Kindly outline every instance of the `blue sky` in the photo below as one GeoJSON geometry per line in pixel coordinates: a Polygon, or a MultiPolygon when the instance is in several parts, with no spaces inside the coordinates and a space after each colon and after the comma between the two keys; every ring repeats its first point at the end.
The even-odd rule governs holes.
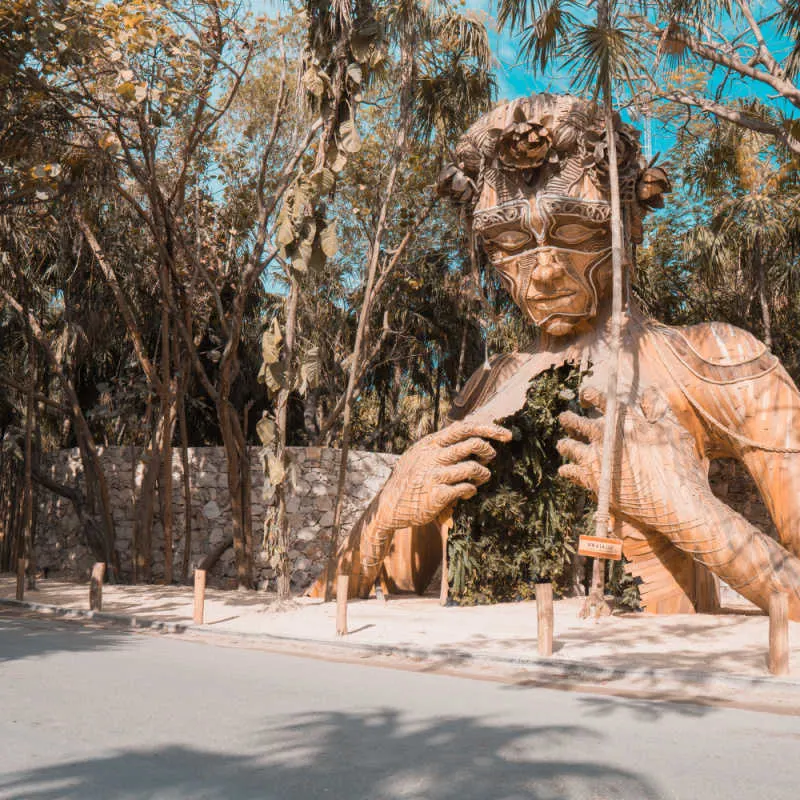
{"type": "MultiPolygon", "coordinates": [[[[570,87],[570,76],[557,68],[548,73],[534,77],[530,69],[519,56],[516,37],[512,37],[507,31],[497,32],[495,18],[497,0],[462,0],[463,6],[481,14],[485,15],[490,37],[490,43],[495,60],[495,71],[498,87],[498,100],[511,99],[540,91],[567,92],[570,87]]],[[[771,97],[766,89],[756,83],[739,79],[727,85],[728,97],[752,94],[792,115],[793,109],[771,97]]],[[[652,150],[663,158],[674,142],[674,134],[655,121],[652,121],[652,150]]],[[[777,33],[773,25],[764,28],[767,40],[775,56],[782,58],[785,54],[785,48],[791,45],[791,41],[777,33]]],[[[273,14],[280,10],[285,11],[290,5],[286,0],[250,0],[251,7],[258,14],[273,14]]],[[[775,5],[775,0],[755,0],[754,9],[760,16],[775,5]]],[[[633,121],[635,126],[642,128],[642,121],[633,121]]]]}
{"type": "Polygon", "coordinates": [[[491,47],[496,60],[495,70],[498,83],[498,99],[512,99],[539,91],[566,92],[569,88],[569,80],[566,76],[555,74],[533,77],[531,71],[520,59],[515,39],[506,32],[497,32],[495,18],[496,4],[495,0],[467,0],[466,7],[486,15],[488,22],[487,26],[490,32],[491,47]]]}

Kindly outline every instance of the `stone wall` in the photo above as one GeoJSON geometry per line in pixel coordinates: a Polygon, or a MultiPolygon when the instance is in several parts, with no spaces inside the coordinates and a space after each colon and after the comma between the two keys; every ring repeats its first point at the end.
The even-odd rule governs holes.
{"type": "MultiPolygon", "coordinates": [[[[293,589],[298,592],[311,584],[323,567],[332,529],[339,450],[323,448],[289,448],[293,467],[290,471],[290,493],[287,503],[290,526],[290,555],[293,589]]],[[[211,548],[222,541],[231,529],[224,451],[218,447],[189,449],[192,498],[190,513],[192,533],[189,574],[211,548]]],[[[40,489],[36,536],[37,564],[62,577],[87,579],[94,559],[80,536],[77,519],[69,502],[40,489]]],[[[111,494],[123,578],[130,578],[134,499],[132,468],[136,454],[129,448],[108,448],[101,452],[111,494]]],[[[738,461],[722,460],[712,462],[709,477],[715,494],[760,528],[777,539],[775,528],[752,480],[738,461]]],[[[343,532],[347,529],[385,481],[398,456],[356,451],[350,453],[343,532]]],[[[273,574],[263,543],[265,508],[263,500],[264,475],[259,448],[250,448],[256,578],[260,588],[274,588],[273,574]]],[[[173,464],[174,538],[173,556],[175,580],[182,578],[184,546],[184,507],[181,460],[176,451],[173,464]]],[[[81,470],[78,450],[65,450],[47,457],[48,468],[54,479],[72,484],[81,470]]],[[[234,552],[229,547],[208,578],[211,586],[235,586],[234,552]]],[[[163,534],[157,506],[153,532],[153,578],[159,580],[164,574],[163,534]]],[[[140,462],[136,468],[136,494],[141,483],[143,468],[140,462]]]]}
{"type": "Polygon", "coordinates": [[[778,532],[754,481],[741,463],[732,459],[720,459],[711,462],[709,469],[709,481],[714,494],[749,521],[774,539],[779,540],[778,532]]]}
{"type": "MultiPolygon", "coordinates": [[[[290,471],[290,494],[287,501],[290,529],[290,554],[293,590],[299,591],[310,585],[322,568],[332,532],[339,450],[324,448],[289,448],[292,467],[290,471]]],[[[231,520],[223,449],[218,447],[190,448],[189,453],[191,492],[191,547],[189,557],[189,574],[209,550],[231,532],[231,520]]],[[[76,515],[68,501],[40,489],[36,536],[37,563],[59,577],[87,579],[94,559],[82,540],[76,515]]],[[[137,453],[126,447],[103,449],[102,459],[109,484],[123,579],[131,576],[131,543],[133,532],[134,492],[138,495],[143,473],[142,462],[136,464],[136,484],[134,489],[133,468],[137,453]]],[[[388,477],[397,455],[352,451],[349,455],[343,530],[347,530],[388,477]]],[[[273,574],[263,543],[265,508],[263,500],[264,477],[260,448],[250,448],[256,578],[260,588],[274,588],[273,574]]],[[[173,463],[174,541],[173,551],[174,579],[181,580],[184,555],[184,519],[183,472],[179,452],[175,451],[173,463]]],[[[72,484],[81,471],[78,449],[49,454],[46,464],[53,479],[72,484]]],[[[229,547],[209,576],[210,585],[226,587],[235,585],[234,551],[229,547]]],[[[157,501],[153,537],[153,579],[164,579],[163,535],[157,501]]]]}

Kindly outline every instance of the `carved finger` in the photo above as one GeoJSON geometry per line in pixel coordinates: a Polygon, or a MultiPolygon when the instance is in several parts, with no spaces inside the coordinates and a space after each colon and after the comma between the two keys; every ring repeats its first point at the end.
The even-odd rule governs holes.
{"type": "Polygon", "coordinates": [[[485,439],[492,439],[503,442],[511,441],[512,435],[508,429],[497,425],[472,423],[467,421],[462,421],[448,426],[436,435],[439,442],[442,446],[452,445],[472,437],[481,437],[485,439]]]}
{"type": "Polygon", "coordinates": [[[479,462],[484,463],[492,460],[496,455],[496,451],[486,440],[476,437],[472,437],[464,441],[455,444],[443,449],[440,456],[441,463],[448,464],[455,464],[470,458],[475,457],[479,462]]]}
{"type": "Polygon", "coordinates": [[[565,411],[558,416],[559,422],[568,434],[573,437],[581,437],[593,442],[597,442],[602,441],[603,433],[603,424],[601,420],[597,419],[590,419],[570,411],[565,411]]]}
{"type": "Polygon", "coordinates": [[[491,472],[484,466],[475,461],[470,461],[461,462],[461,463],[440,468],[435,473],[436,480],[441,483],[453,485],[459,483],[467,481],[471,481],[478,485],[487,482],[491,476],[491,472]]]}
{"type": "Polygon", "coordinates": [[[475,484],[466,482],[456,484],[452,486],[441,485],[434,488],[433,497],[435,503],[445,508],[453,504],[458,500],[464,500],[473,497],[477,492],[477,488],[475,484]]]}
{"type": "Polygon", "coordinates": [[[584,386],[580,391],[579,399],[582,406],[586,408],[593,407],[605,414],[606,409],[606,397],[604,393],[595,387],[591,386],[584,386]]]}
{"type": "Polygon", "coordinates": [[[669,407],[667,400],[663,393],[654,387],[647,387],[641,395],[640,406],[642,411],[648,422],[653,423],[661,419],[667,411],[669,407]]]}
{"type": "Polygon", "coordinates": [[[569,463],[561,465],[558,469],[558,474],[569,481],[590,491],[596,493],[597,489],[591,470],[576,464],[569,463]]]}
{"type": "Polygon", "coordinates": [[[558,452],[564,457],[568,459],[572,462],[584,466],[590,466],[592,458],[592,450],[591,446],[569,438],[565,438],[558,441],[556,445],[558,452]]]}

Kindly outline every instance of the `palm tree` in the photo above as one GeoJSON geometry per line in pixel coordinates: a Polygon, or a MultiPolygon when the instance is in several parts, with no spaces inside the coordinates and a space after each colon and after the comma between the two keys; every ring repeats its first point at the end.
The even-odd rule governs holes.
{"type": "MultiPolygon", "coordinates": [[[[609,188],[611,205],[612,261],[613,274],[610,343],[611,358],[608,380],[601,469],[598,491],[598,506],[595,519],[596,536],[608,536],[610,522],[609,507],[613,458],[618,442],[617,419],[617,383],[623,304],[623,254],[624,246],[617,160],[617,145],[614,129],[614,88],[621,83],[635,92],[635,83],[641,52],[615,0],[600,0],[597,5],[595,22],[586,22],[593,4],[570,0],[500,0],[498,11],[498,26],[507,25],[521,33],[523,52],[534,70],[543,71],[557,60],[563,61],[565,68],[573,71],[572,86],[579,91],[587,92],[602,103],[609,163],[609,188]]],[[[604,606],[602,566],[597,559],[594,563],[592,589],[584,614],[592,607],[598,610],[604,606]]]]}
{"type": "Polygon", "coordinates": [[[791,161],[780,162],[767,136],[729,124],[714,127],[709,137],[701,142],[688,162],[687,180],[710,200],[711,208],[710,220],[693,230],[689,240],[698,252],[700,259],[718,279],[726,277],[735,283],[737,293],[741,294],[742,282],[752,285],[751,297],[757,295],[760,312],[761,334],[766,345],[772,349],[773,343],[770,273],[778,280],[784,279],[791,264],[785,257],[800,234],[800,195],[798,191],[796,170],[791,161]]]}

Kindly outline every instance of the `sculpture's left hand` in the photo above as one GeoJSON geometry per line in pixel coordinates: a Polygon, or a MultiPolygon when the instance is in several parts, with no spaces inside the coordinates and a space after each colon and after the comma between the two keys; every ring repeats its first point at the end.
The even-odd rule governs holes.
{"type": "MultiPolygon", "coordinates": [[[[610,504],[612,511],[619,517],[671,536],[702,521],[704,504],[712,494],[708,484],[706,467],[689,432],[679,423],[663,398],[653,390],[645,394],[639,407],[620,407],[618,425],[621,439],[613,468],[610,504]]],[[[604,419],[600,416],[592,419],[565,411],[558,419],[570,437],[558,441],[558,450],[569,462],[559,467],[559,474],[596,494],[600,478],[604,419]]],[[[582,403],[598,408],[601,413],[605,411],[605,396],[591,388],[581,392],[582,403]]]]}

